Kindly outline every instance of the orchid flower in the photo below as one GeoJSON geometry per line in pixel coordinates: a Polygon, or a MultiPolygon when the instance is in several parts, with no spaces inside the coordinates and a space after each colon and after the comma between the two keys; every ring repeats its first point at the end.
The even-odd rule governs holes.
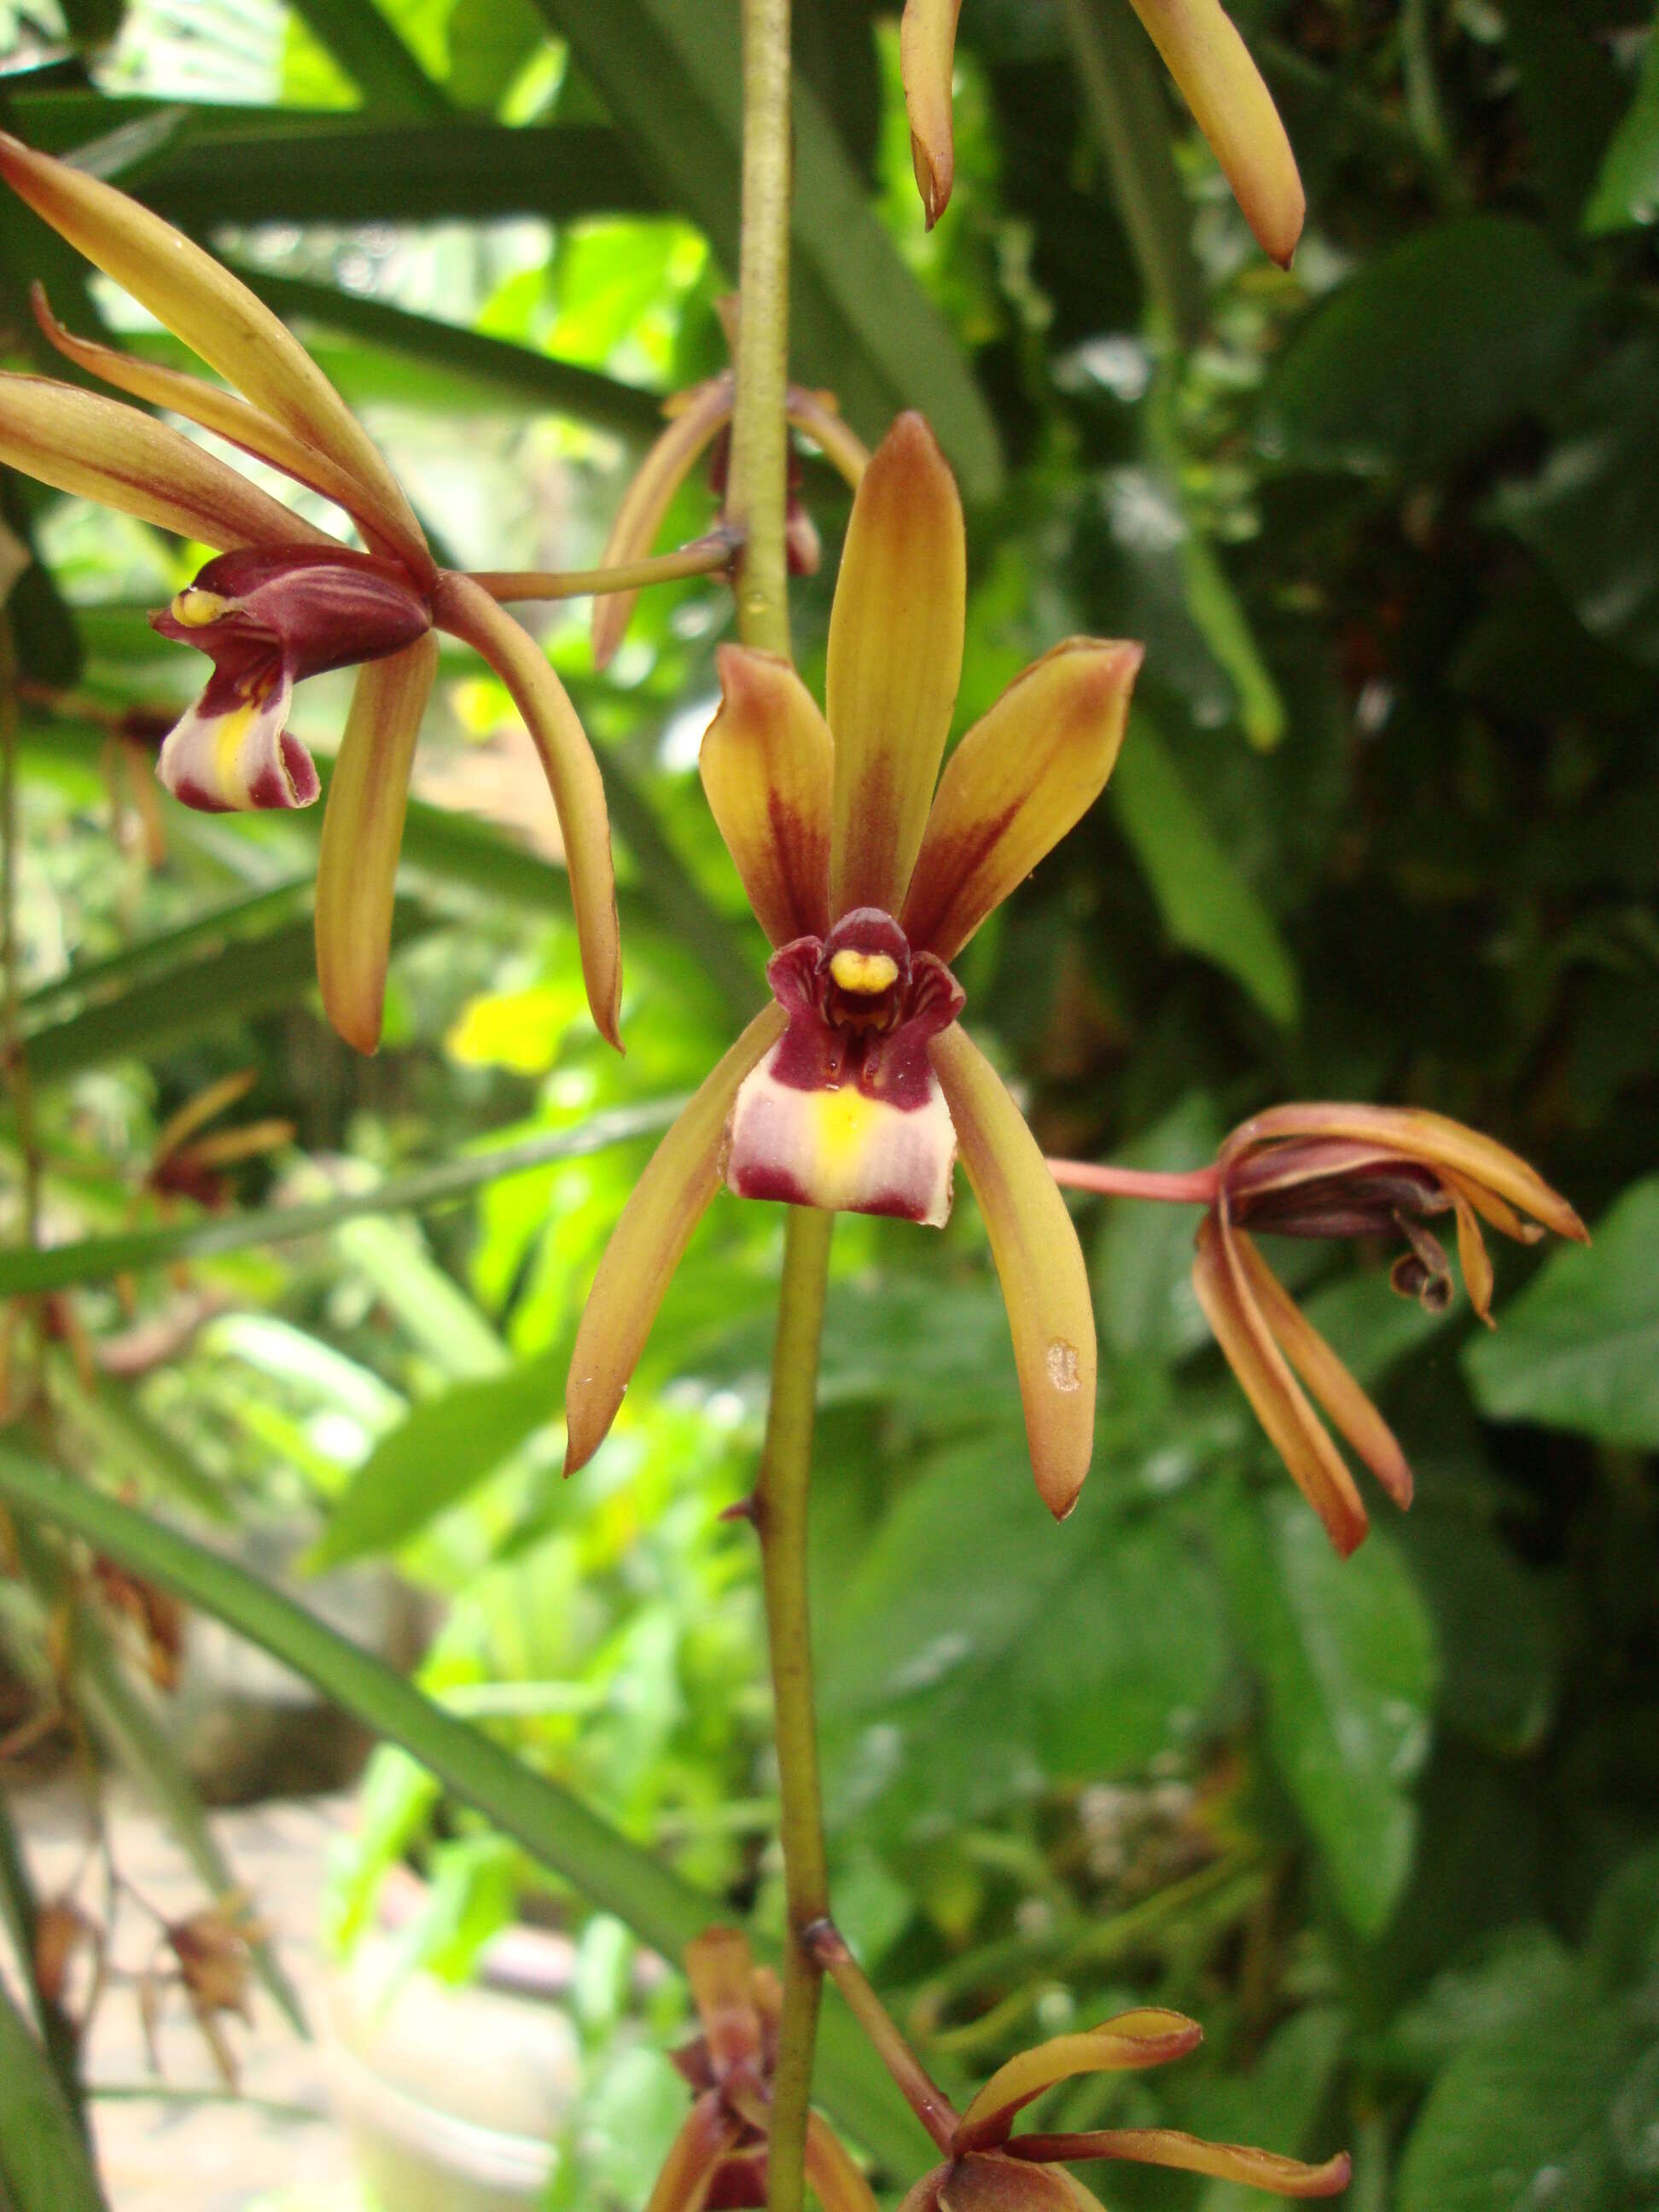
{"type": "MultiPolygon", "coordinates": [[[[1534,1243],[1548,1231],[1584,1243],[1589,1236],[1576,1211],[1516,1155],[1497,1141],[1435,1112],[1355,1104],[1310,1103],[1279,1106],[1251,1118],[1226,1138],[1212,1171],[1167,1179],[1164,1197],[1204,1197],[1209,1209],[1199,1229],[1193,1279],[1200,1305],[1265,1431],[1344,1557],[1364,1538],[1369,1521],[1352,1474],[1308,1394],[1402,1510],[1413,1501],[1413,1475],[1398,1441],[1346,1365],[1303,1315],[1264,1261],[1251,1232],[1322,1238],[1399,1235],[1407,1245],[1390,1272],[1393,1288],[1439,1313],[1453,1295],[1449,1260],[1426,1220],[1452,1213],[1464,1282],[1474,1312],[1490,1328],[1493,1272],[1480,1228],[1482,1219],[1518,1242],[1534,1243]]],[[[1050,1169],[1062,1185],[1104,1192],[1129,1187],[1116,1170],[1055,1160],[1050,1169]]]]}
{"type": "MultiPolygon", "coordinates": [[[[1265,252],[1282,266],[1288,266],[1302,229],[1306,204],[1295,158],[1274,103],[1238,31],[1218,0],[1132,0],[1137,13],[1188,102],[1265,252]]],[[[929,228],[950,200],[954,175],[951,84],[959,0],[906,0],[901,27],[901,59],[916,179],[929,228]]]]}
{"type": "Polygon", "coordinates": [[[319,983],[331,1021],[359,1049],[373,1051],[380,1037],[397,866],[415,740],[437,669],[436,629],[469,642],[501,677],[534,738],[561,822],[589,1001],[600,1031],[615,1044],[622,968],[608,822],[599,769],[570,700],[538,645],[473,578],[438,568],[414,513],[383,459],[315,363],[259,299],[190,238],[113,187],[0,133],[0,176],[61,235],[146,307],[234,390],[73,336],[55,320],[37,286],[36,318],[56,349],[101,380],[195,422],[336,503],[361,530],[368,550],[356,550],[295,514],[198,444],[147,413],[77,386],[31,376],[0,374],[0,460],[52,485],[220,550],[153,625],[210,656],[214,671],[200,696],[164,739],[158,764],[161,779],[184,804],[210,811],[308,805],[321,787],[309,752],[285,726],[295,683],[329,669],[362,665],[330,790],[318,868],[317,936],[319,983]]]}
{"type": "Polygon", "coordinates": [[[1093,2073],[1146,2069],[1188,2055],[1203,2039],[1199,2024],[1174,2011],[1148,2007],[1116,2016],[1091,2030],[1060,2035],[1017,2056],[998,2070],[969,2104],[951,2136],[947,2159],[924,2176],[902,2200],[898,2212],[1101,2212],[1094,2195],[1065,2170],[1064,2161],[1126,2160],[1234,2181],[1288,2197],[1310,2198],[1333,2196],[1347,2185],[1352,2163],[1345,2153],[1316,2166],[1250,2147],[1211,2142],[1180,2131],[1163,2129],[1097,2130],[1077,2134],[1012,2136],[1014,2118],[1025,2106],[1063,2081],[1093,2073]]]}
{"type": "MultiPolygon", "coordinates": [[[[704,2206],[763,2207],[766,2198],[766,2162],[772,2074],[776,2059],[781,2001],[781,1984],[770,1968],[755,1967],[746,1939],[736,1929],[714,1928],[687,1946],[684,1962],[702,2033],[674,2056],[674,2063],[694,2092],[696,2101],[671,2148],[647,2205],[647,2212],[702,2212],[704,2206]]],[[[805,2173],[823,2212],[877,2212],[870,2187],[821,2115],[808,2116],[805,2173]]]]}
{"type": "Polygon", "coordinates": [[[720,653],[722,702],[702,744],[701,771],[711,806],[756,915],[776,951],[767,971],[775,997],[709,1075],[665,1139],[617,1224],[579,1328],[566,1396],[568,1472],[585,1464],[609,1430],[676,1265],[722,1180],[737,1195],[943,1224],[958,1149],[983,1211],[1007,1306],[1037,1486],[1057,1517],[1075,1504],[1092,1450],[1097,1354],[1086,1269],[1067,1212],[1023,1115],[990,1065],[957,1023],[964,997],[947,963],[1099,795],[1118,754],[1140,647],[1079,638],[1059,645],[1018,678],[957,747],[934,791],[957,692],[965,628],[965,534],[957,486],[926,422],[901,416],[863,473],[849,523],[829,630],[827,720],[786,659],[732,646],[720,653]]]}

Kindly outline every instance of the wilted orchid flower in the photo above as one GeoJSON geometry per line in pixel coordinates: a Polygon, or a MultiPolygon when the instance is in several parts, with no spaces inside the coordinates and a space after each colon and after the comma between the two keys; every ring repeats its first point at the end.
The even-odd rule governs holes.
{"type": "Polygon", "coordinates": [[[295,683],[328,669],[362,665],[331,783],[319,854],[317,909],[319,977],[330,1020],[359,1049],[373,1050],[380,1036],[396,872],[414,744],[438,664],[434,629],[471,643],[500,676],[531,730],[559,813],[590,1004],[601,1032],[616,1043],[621,957],[607,817],[600,773],[572,704],[538,646],[473,578],[438,569],[409,501],[367,434],[280,319],[200,246],[115,188],[0,133],[0,174],[44,220],[145,307],[235,391],[70,335],[34,293],[40,327],[60,352],[105,381],[192,421],[337,503],[362,530],[368,551],[355,550],[298,517],[181,433],[123,403],[47,379],[0,374],[0,460],[44,482],[222,550],[153,623],[164,634],[209,653],[215,667],[203,694],[163,741],[158,772],[183,802],[210,811],[307,805],[320,788],[309,754],[284,726],[295,683]]]}
{"type": "MultiPolygon", "coordinates": [[[[1240,34],[1218,0],[1132,0],[1136,11],[1187,100],[1264,251],[1282,266],[1288,266],[1302,229],[1306,204],[1295,159],[1274,102],[1240,34]]],[[[901,27],[901,58],[916,179],[929,228],[939,219],[951,197],[954,174],[951,84],[957,24],[962,0],[906,0],[901,27]]]]}
{"type": "Polygon", "coordinates": [[[1249,2147],[1214,2143],[1173,2130],[1151,2129],[1012,2137],[1013,2121],[1022,2109],[1053,2086],[1081,2075],[1150,2068],[1187,2055],[1203,2040],[1199,2024],[1174,2011],[1149,2008],[1121,2014],[1091,2030],[1057,2037],[1009,2060],[973,2099],[953,2131],[946,2160],[923,2177],[902,2200],[899,2212],[1101,2212],[1095,2196],[1066,2171],[1064,2162],[1126,2159],[1241,2183],[1291,2198],[1331,2197],[1347,2185],[1352,2164],[1345,2153],[1317,2166],[1249,2147]]]}
{"type": "MultiPolygon", "coordinates": [[[[1275,1107],[1246,1121],[1225,1139],[1212,1171],[1168,1180],[1164,1197],[1203,1197],[1210,1208],[1199,1230],[1193,1279],[1200,1306],[1262,1425],[1344,1557],[1363,1540],[1369,1522],[1351,1472],[1307,1393],[1403,1510],[1412,1502],[1413,1476],[1398,1442],[1358,1382],[1271,1273],[1250,1231],[1317,1238],[1398,1235],[1407,1246],[1390,1273],[1394,1288],[1440,1312],[1453,1295],[1449,1261],[1428,1220],[1453,1213],[1464,1283],[1475,1313],[1489,1326],[1493,1275],[1480,1221],[1522,1243],[1535,1243],[1547,1230],[1585,1243],[1589,1235],[1575,1210],[1510,1150],[1454,1121],[1430,1111],[1335,1103],[1275,1107]]],[[[1085,1163],[1050,1162],[1057,1181],[1074,1188],[1125,1191],[1135,1180],[1085,1163]]]]}
{"type": "MultiPolygon", "coordinates": [[[[702,2033],[673,2057],[697,2100],[670,2149],[649,2201],[647,2212],[702,2212],[704,2206],[764,2207],[772,2074],[776,2062],[781,1987],[771,1969],[755,1966],[746,1939],[738,1930],[714,1928],[687,1946],[684,1964],[702,2033]]],[[[876,2212],[875,2199],[862,2176],[822,2117],[813,2112],[808,2118],[805,2172],[823,2212],[876,2212]]]]}
{"type": "Polygon", "coordinates": [[[722,1179],[739,1195],[943,1223],[957,1147],[984,1213],[1008,1309],[1037,1486],[1057,1516],[1073,1505],[1093,1448],[1096,1351],[1087,1272],[1065,1206],[1018,1106],[956,1020],[963,996],[947,963],[1095,800],[1116,760],[1141,647],[1078,638],[1055,647],[1018,678],[958,745],[935,790],[961,669],[965,604],[965,534],[956,484],[924,420],[904,415],[870,461],[854,503],[830,621],[827,720],[786,659],[732,646],[720,653],[723,702],[702,744],[701,771],[714,813],[761,925],[778,949],[767,971],[775,995],[702,1085],[664,1140],[617,1222],[579,1329],[567,1390],[568,1471],[585,1464],[610,1428],[675,1266],[722,1179]]]}
{"type": "Polygon", "coordinates": [[[251,1915],[246,1897],[234,1892],[216,1904],[162,1927],[154,1956],[139,1983],[140,2016],[152,2070],[161,2072],[157,2037],[161,2002],[168,1986],[180,1987],[226,2088],[234,2091],[238,2082],[234,2052],[221,2022],[222,2014],[234,2014],[252,2024],[252,1947],[264,1941],[268,1931],[251,1915]]]}

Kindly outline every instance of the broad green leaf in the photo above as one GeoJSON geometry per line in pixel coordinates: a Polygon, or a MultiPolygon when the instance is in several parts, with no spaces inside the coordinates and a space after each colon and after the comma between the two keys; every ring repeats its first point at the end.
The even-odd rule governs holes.
{"type": "Polygon", "coordinates": [[[1361,1935],[1376,1936],[1386,1926],[1411,1872],[1416,1818],[1408,1787],[1427,1756],[1437,1669],[1431,1624],[1399,1553],[1384,1531],[1375,1531],[1349,1561],[1339,1560],[1316,1516],[1301,1500],[1277,1493],[1263,1499],[1235,1498],[1217,1517],[1218,1544],[1238,1633],[1265,1685],[1268,1742],[1275,1766],[1318,1845],[1343,1915],[1361,1935]]]}
{"type": "Polygon", "coordinates": [[[509,1371],[461,1382],[413,1407],[398,1425],[380,1436],[333,1506],[327,1526],[305,1561],[311,1571],[325,1571],[366,1555],[392,1552],[492,1474],[535,1430],[558,1417],[568,1351],[521,1364],[509,1371]]]}
{"type": "MultiPolygon", "coordinates": [[[[0,1496],[18,1510],[53,1521],[218,1619],[314,1684],[323,1693],[426,1765],[453,1794],[478,1810],[602,1909],[614,1912],[666,1958],[678,1960],[689,1941],[730,1913],[726,1904],[694,1890],[575,1798],[520,1763],[477,1729],[446,1712],[404,1677],[230,1561],[15,1450],[0,1447],[0,1496]]],[[[834,2007],[826,2016],[817,2077],[822,2098],[848,2132],[897,2175],[913,2172],[924,2148],[919,2130],[848,2015],[834,2007]]]]}
{"type": "Polygon", "coordinates": [[[1612,139],[1583,216],[1584,228],[1593,236],[1651,224],[1659,217],[1659,40],[1650,31],[1636,94],[1612,139]]]}
{"type": "Polygon", "coordinates": [[[1583,1431],[1600,1442],[1642,1449],[1659,1446],[1659,1273],[1653,1256],[1659,1247],[1659,1178],[1650,1178],[1627,1190],[1598,1228],[1589,1247],[1565,1247],[1554,1253],[1532,1284],[1505,1310],[1498,1330],[1467,1347],[1462,1361],[1479,1407],[1489,1418],[1583,1431]]]}
{"type": "Polygon", "coordinates": [[[1578,11],[1558,0],[1505,0],[1507,44],[1517,71],[1519,106],[1528,131],[1538,182],[1558,227],[1570,233],[1577,228],[1586,196],[1596,177],[1613,125],[1625,106],[1624,80],[1603,42],[1595,38],[1578,11]]]}
{"type": "MultiPolygon", "coordinates": [[[[994,496],[1002,472],[996,426],[945,324],[905,267],[867,204],[863,184],[811,88],[796,82],[791,329],[793,369],[805,382],[834,386],[848,420],[872,442],[900,408],[916,406],[927,414],[971,502],[994,496]]],[[[563,35],[643,167],[659,183],[665,199],[688,213],[706,232],[731,276],[736,272],[742,76],[738,21],[727,0],[538,0],[551,26],[563,35]]]]}
{"type": "MultiPolygon", "coordinates": [[[[1097,1316],[1103,1342],[1123,1360],[1146,1359],[1170,1364],[1208,1340],[1208,1331],[1191,1288],[1193,1248],[1200,1208],[1116,1198],[1106,1201],[1104,1225],[1096,1248],[1094,1278],[1097,1316]]],[[[1206,1095],[1194,1091],[1144,1135],[1114,1154],[1114,1160],[1133,1168],[1168,1172],[1201,1168],[1210,1164],[1224,1131],[1213,1103],[1206,1095]]]]}
{"type": "Polygon", "coordinates": [[[1525,1571],[1490,1529],[1475,1521],[1455,1521],[1419,1506],[1395,1534],[1430,1609],[1442,1663],[1438,1712],[1447,1725],[1492,1753],[1514,1757],[1536,1747],[1553,1717],[1559,1667],[1559,1640],[1539,1578],[1525,1571]]]}
{"type": "Polygon", "coordinates": [[[342,1225],[337,1232],[337,1245],[349,1261],[369,1280],[380,1299],[410,1338],[447,1376],[456,1379],[498,1376],[510,1363],[507,1348],[496,1331],[462,1288],[434,1261],[416,1228],[381,1216],[364,1216],[342,1225]]]}
{"type": "Polygon", "coordinates": [[[0,2179],[9,2212],[108,2212],[88,2149],[59,2081],[3,1982],[0,1982],[0,2179]]]}
{"type": "Polygon", "coordinates": [[[1331,295],[1295,337],[1267,380],[1258,416],[1258,442],[1271,459],[1296,465],[1418,477],[1452,463],[1545,399],[1570,365],[1584,302],[1583,287],[1540,229],[1512,217],[1481,214],[1441,222],[1363,266],[1331,295]]]}
{"type": "Polygon", "coordinates": [[[1289,1027],[1298,1019],[1299,990],[1293,959],[1270,912],[1225,852],[1149,720],[1136,714],[1109,787],[1119,820],[1143,868],[1170,935],[1176,943],[1231,975],[1273,1021],[1289,1027]]]}
{"type": "Polygon", "coordinates": [[[1386,2031],[1384,2047],[1388,2061],[1426,2081],[1433,2078],[1452,2058],[1472,2043],[1488,2042],[1516,2021],[1532,2016],[1548,2005],[1568,2002],[1576,1993],[1579,1978],[1574,1962],[1557,1935],[1540,1926],[1525,1924],[1501,1931],[1481,1945],[1479,1956],[1440,1972],[1425,1991],[1395,2017],[1386,2031]]]}
{"type": "Polygon", "coordinates": [[[420,117],[438,123],[449,112],[449,103],[372,0],[290,0],[295,12],[350,77],[370,110],[420,117]]]}

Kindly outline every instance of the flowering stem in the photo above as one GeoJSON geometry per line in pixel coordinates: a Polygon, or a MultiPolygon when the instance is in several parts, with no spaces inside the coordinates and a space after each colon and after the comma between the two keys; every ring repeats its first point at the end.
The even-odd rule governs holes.
{"type": "Polygon", "coordinates": [[[939,2148],[948,2153],[961,2117],[929,2076],[858,1964],[832,1920],[826,1917],[805,1929],[803,1940],[836,1987],[896,2082],[939,2148]]]}
{"type": "Polygon", "coordinates": [[[1220,1170],[1215,1166],[1179,1173],[1141,1170],[1105,1164],[1073,1161],[1050,1158],[1046,1163],[1058,1184],[1097,1194],[1115,1195],[1170,1203],[1211,1204],[1218,1196],[1220,1170]]]}
{"type": "Polygon", "coordinates": [[[738,627],[746,646],[789,655],[785,534],[790,195],[790,0],[743,0],[744,117],[738,323],[735,354],[736,386],[726,514],[728,526],[742,533],[744,544],[738,593],[738,627]]]}
{"type": "Polygon", "coordinates": [[[636,590],[655,584],[729,571],[742,543],[740,533],[725,526],[668,554],[608,568],[561,572],[524,571],[472,573],[471,580],[497,601],[549,601],[636,590]]]}
{"type": "Polygon", "coordinates": [[[805,2143],[823,1972],[806,1932],[828,1917],[829,1902],[812,1684],[807,1568],[808,1502],[817,1375],[834,1213],[793,1206],[787,1210],[785,1250],[769,1413],[760,1480],[750,1510],[761,1544],[775,1714],[787,1923],[783,2002],[769,2132],[768,2212],[799,2212],[804,2202],[805,2143]]]}

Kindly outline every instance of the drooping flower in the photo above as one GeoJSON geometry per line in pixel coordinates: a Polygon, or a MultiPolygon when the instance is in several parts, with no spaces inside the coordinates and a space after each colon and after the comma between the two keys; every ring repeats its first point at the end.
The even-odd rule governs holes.
{"type": "Polygon", "coordinates": [[[1202,2041],[1202,2027],[1180,2013],[1149,2007],[1114,2017],[1092,2030],[1060,2035],[1017,2056],[999,2069],[969,2104],[951,2136],[946,2160],[923,2177],[903,2198],[899,2212],[1101,2212],[1094,2195],[1066,2170],[1066,2162],[1126,2159],[1237,2182],[1291,2198],[1334,2196],[1348,2184],[1352,2163],[1344,2153],[1316,2166],[1246,2146],[1210,2142],[1181,2131],[1162,2129],[1097,2130],[1077,2134],[1012,2136],[1013,2120],[1028,2104],[1061,2081],[1087,2074],[1146,2069],[1187,2055],[1202,2041]]]}
{"type": "Polygon", "coordinates": [[[44,220],[160,319],[234,390],[70,334],[34,291],[37,320],[57,350],[106,383],[191,421],[337,503],[359,528],[368,550],[355,550],[300,518],[199,445],[145,412],[82,388],[39,377],[0,374],[0,460],[44,482],[220,550],[154,625],[210,655],[214,671],[199,698],[164,739],[158,766],[162,781],[185,804],[212,811],[309,805],[321,787],[308,751],[285,726],[294,684],[308,676],[350,665],[362,667],[331,782],[319,854],[317,918],[319,976],[330,1020],[359,1049],[373,1050],[380,1036],[395,880],[415,740],[437,669],[436,629],[476,648],[505,684],[535,741],[560,819],[589,1000],[600,1031],[616,1043],[621,951],[605,796],[597,763],[568,696],[534,640],[470,576],[438,569],[413,510],[385,461],[314,362],[258,297],[194,242],[115,188],[0,133],[0,174],[44,220]]]}
{"type": "Polygon", "coordinates": [[[1067,1212],[1023,1116],[994,1069],[956,1022],[963,997],[948,966],[984,921],[1083,815],[1104,785],[1120,748],[1140,647],[1079,638],[1056,647],[1013,682],[939,770],[962,664],[965,599],[965,535],[957,487],[926,422],[901,416],[864,472],[850,520],[830,627],[827,720],[787,660],[733,646],[720,653],[723,702],[703,740],[700,768],[713,811],[755,912],[776,951],[768,970],[775,996],[703,1084],[665,1138],[620,1218],[582,1316],[567,1386],[568,1470],[583,1466],[610,1428],[675,1266],[722,1180],[738,1194],[940,1223],[947,1212],[957,1150],[981,1206],[1006,1297],[1038,1489],[1057,1516],[1074,1504],[1093,1448],[1095,1340],[1086,1270],[1067,1212]]]}
{"type": "Polygon", "coordinates": [[[234,2014],[252,2024],[252,1947],[264,1941],[268,1931],[252,1915],[246,1897],[234,1892],[213,1905],[161,1927],[155,1954],[139,1982],[139,2012],[152,2071],[161,2073],[157,2034],[163,2000],[168,1987],[180,1988],[225,2087],[234,2092],[238,2077],[235,2054],[222,2023],[222,2015],[234,2014]]]}
{"type": "MultiPolygon", "coordinates": [[[[1301,233],[1306,204],[1295,159],[1273,100],[1238,31],[1218,0],[1132,0],[1137,13],[1179,87],[1266,253],[1287,267],[1301,233]]],[[[951,83],[959,0],[906,0],[901,27],[901,59],[917,182],[929,228],[939,219],[951,197],[954,174],[951,83]]]]}
{"type": "MultiPolygon", "coordinates": [[[[1476,1315],[1490,1327],[1493,1273],[1480,1228],[1482,1219],[1518,1242],[1534,1243],[1548,1231],[1585,1243],[1589,1235],[1575,1210],[1516,1154],[1494,1140],[1433,1111],[1339,1103],[1281,1105],[1251,1118],[1226,1138],[1209,1176],[1176,1179],[1202,1182],[1209,1209],[1199,1229],[1193,1281],[1201,1309],[1265,1431],[1344,1557],[1364,1538],[1369,1522],[1352,1473],[1308,1394],[1402,1510],[1413,1498],[1413,1475],[1397,1439],[1346,1365],[1297,1308],[1261,1256],[1253,1231],[1304,1237],[1401,1237],[1407,1247],[1390,1271],[1393,1287],[1439,1312],[1453,1295],[1449,1261],[1427,1222],[1452,1213],[1465,1286],[1476,1315]]],[[[1068,1187],[1108,1190],[1125,1187],[1113,1171],[1076,1162],[1051,1161],[1056,1179],[1068,1187]]]]}
{"type": "MultiPolygon", "coordinates": [[[[702,2212],[704,2206],[762,2207],[766,2203],[766,2166],[773,2071],[775,2064],[781,2003],[781,1985],[771,1969],[755,1966],[745,1937],[734,1929],[708,1930],[687,1947],[684,1963],[702,2033],[674,2056],[674,2063],[694,2092],[696,2102],[670,2149],[648,2203],[647,2212],[702,2212]]],[[[876,2212],[875,2198],[860,2172],[821,2115],[809,2114],[805,2150],[805,2175],[824,2212],[876,2212]]]]}

